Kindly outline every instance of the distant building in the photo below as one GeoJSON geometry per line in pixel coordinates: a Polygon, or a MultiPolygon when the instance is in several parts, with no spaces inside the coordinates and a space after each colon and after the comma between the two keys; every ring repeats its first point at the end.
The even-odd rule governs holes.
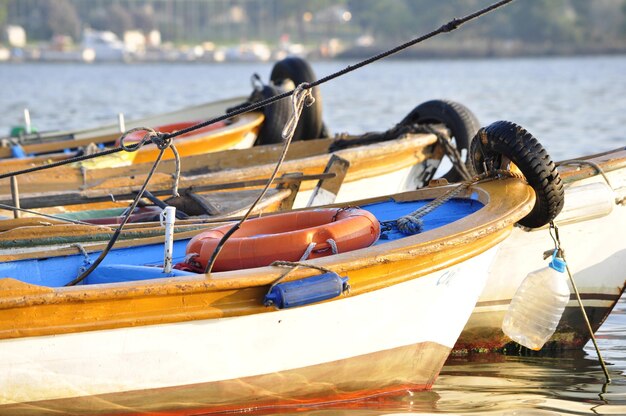
{"type": "Polygon", "coordinates": [[[23,27],[15,25],[7,25],[5,31],[5,35],[8,45],[15,48],[23,48],[25,45],[26,47],[27,39],[26,33],[23,27]]]}

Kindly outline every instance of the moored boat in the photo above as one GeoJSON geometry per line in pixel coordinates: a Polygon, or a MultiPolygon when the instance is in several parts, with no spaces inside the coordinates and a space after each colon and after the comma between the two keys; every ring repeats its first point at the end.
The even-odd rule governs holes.
{"type": "MultiPolygon", "coordinates": [[[[476,117],[465,106],[446,100],[432,100],[415,107],[405,119],[387,131],[354,136],[341,135],[334,138],[297,141],[291,144],[279,174],[299,172],[305,175],[322,174],[333,156],[346,160],[349,166],[337,194],[329,195],[325,202],[342,202],[419,188],[427,184],[434,176],[451,174],[436,171],[447,150],[441,141],[454,141],[458,148],[466,149],[469,141],[478,129],[476,117]]],[[[62,211],[77,211],[91,208],[95,202],[106,203],[106,207],[123,206],[113,201],[123,201],[140,188],[152,163],[145,163],[131,166],[86,171],[73,167],[59,167],[39,172],[33,172],[17,177],[20,196],[20,206],[28,209],[55,206],[63,207],[62,211]]],[[[178,182],[180,188],[196,188],[228,183],[252,181],[269,177],[282,150],[282,144],[257,146],[243,150],[231,150],[183,158],[181,162],[182,174],[178,182]]],[[[154,193],[173,188],[175,181],[172,176],[175,168],[174,160],[163,162],[149,184],[154,193]]],[[[294,206],[302,207],[308,204],[315,187],[314,182],[305,182],[300,188],[294,206]]],[[[9,181],[5,179],[2,189],[5,196],[2,203],[11,204],[9,181]]]]}
{"type": "MultiPolygon", "coordinates": [[[[564,208],[554,221],[557,227],[567,262],[579,292],[592,329],[594,333],[609,315],[626,288],[626,273],[623,266],[626,262],[626,242],[623,237],[626,233],[626,149],[622,147],[608,152],[557,162],[559,173],[564,182],[565,201],[564,208]]],[[[454,348],[456,354],[497,351],[514,353],[523,348],[510,340],[501,329],[504,316],[517,289],[528,273],[546,266],[544,252],[555,249],[554,233],[547,227],[538,228],[516,227],[499,249],[489,273],[489,279],[469,320],[454,348]]],[[[569,282],[571,296],[554,334],[541,350],[542,352],[567,349],[581,349],[591,338],[572,286],[569,282]]]]}
{"type": "MultiPolygon", "coordinates": [[[[119,126],[105,126],[97,128],[54,133],[50,139],[45,136],[37,143],[34,138],[21,144],[12,140],[5,140],[8,145],[0,148],[0,156],[5,157],[0,162],[1,172],[7,172],[63,160],[82,152],[89,146],[93,147],[92,152],[102,150],[104,145],[113,146],[122,134],[119,126]]],[[[264,118],[263,113],[258,112],[187,135],[186,139],[179,142],[188,149],[185,154],[198,154],[204,149],[220,150],[238,146],[242,148],[252,146],[264,118]],[[191,150],[198,147],[197,153],[191,150]]],[[[210,103],[131,121],[125,123],[129,129],[145,126],[152,126],[165,132],[172,132],[198,123],[209,116],[223,114],[226,109],[241,103],[246,98],[234,98],[210,103]]],[[[133,162],[139,163],[147,158],[154,159],[154,147],[148,146],[138,154],[146,153],[135,161],[136,155],[130,154],[118,161],[117,166],[127,165],[133,162]]],[[[113,166],[114,157],[109,156],[109,166],[113,166]]],[[[86,169],[99,167],[86,165],[86,169]]],[[[102,163],[100,167],[108,166],[102,163]]]]}
{"type": "MultiPolygon", "coordinates": [[[[79,282],[75,277],[90,261],[90,253],[6,262],[2,264],[0,311],[0,385],[1,411],[88,411],[94,413],[123,408],[130,412],[164,411],[183,406],[204,411],[246,409],[272,405],[298,405],[364,397],[389,392],[430,388],[467,320],[481,292],[498,245],[508,237],[514,223],[534,214],[535,194],[524,180],[501,173],[502,177],[477,183],[433,187],[389,197],[375,198],[323,210],[334,210],[333,219],[342,212],[356,210],[362,235],[383,235],[373,245],[349,248],[322,223],[317,232],[299,231],[314,239],[302,241],[303,258],[264,266],[199,274],[175,268],[168,276],[150,264],[162,264],[163,244],[110,250],[113,257],[79,282]],[[422,219],[422,232],[403,230],[422,219]],[[348,251],[337,253],[329,238],[348,251]],[[72,278],[77,285],[65,286],[72,278]]],[[[176,261],[193,266],[197,247],[181,241],[174,249],[176,261]]],[[[276,246],[276,260],[285,260],[292,245],[276,246]]],[[[310,215],[322,209],[264,216],[280,221],[279,215],[310,215]]],[[[243,252],[239,257],[254,258],[253,252],[243,252]]],[[[345,228],[342,236],[350,235],[352,228],[345,228]]],[[[255,239],[250,234],[231,237],[255,239]]]]}

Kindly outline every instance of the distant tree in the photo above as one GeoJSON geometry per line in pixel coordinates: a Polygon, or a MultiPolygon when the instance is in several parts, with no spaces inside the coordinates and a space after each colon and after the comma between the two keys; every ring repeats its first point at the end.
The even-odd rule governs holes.
{"type": "Polygon", "coordinates": [[[78,39],[81,32],[81,23],[74,5],[68,0],[56,0],[47,2],[46,3],[46,11],[47,23],[50,35],[66,35],[70,36],[74,39],[78,39]]]}
{"type": "Polygon", "coordinates": [[[108,30],[113,32],[119,36],[123,36],[124,32],[133,28],[133,19],[128,9],[117,3],[115,3],[110,5],[107,9],[108,21],[108,30]]]}
{"type": "Polygon", "coordinates": [[[81,26],[81,22],[74,6],[69,0],[59,0],[55,1],[41,0],[34,0],[26,15],[16,21],[17,24],[21,24],[25,29],[28,34],[29,39],[40,40],[48,40],[55,35],[66,35],[71,36],[74,40],[79,38],[81,26]]]}
{"type": "Polygon", "coordinates": [[[620,29],[621,38],[626,40],[626,1],[624,1],[622,5],[622,21],[620,29]]]}
{"type": "Polygon", "coordinates": [[[108,30],[109,26],[109,21],[106,9],[102,7],[98,7],[90,10],[87,18],[87,23],[90,28],[101,31],[108,30]]]}
{"type": "Polygon", "coordinates": [[[506,8],[506,13],[502,13],[498,16],[497,23],[490,26],[490,34],[499,38],[510,39],[517,39],[529,43],[558,42],[572,42],[580,38],[581,34],[580,28],[577,22],[577,15],[569,0],[535,0],[533,1],[515,2],[506,8]]]}
{"type": "Polygon", "coordinates": [[[0,0],[0,28],[2,28],[5,24],[7,20],[8,12],[8,0],[0,0]]]}
{"type": "Polygon", "coordinates": [[[132,19],[134,28],[135,28],[144,32],[148,32],[156,28],[155,18],[154,14],[154,10],[150,7],[146,5],[146,6],[136,9],[132,11],[132,19]]]}

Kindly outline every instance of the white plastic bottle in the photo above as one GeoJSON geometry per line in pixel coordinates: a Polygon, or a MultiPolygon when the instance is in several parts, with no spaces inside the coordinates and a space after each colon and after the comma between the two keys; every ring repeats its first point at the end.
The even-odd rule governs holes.
{"type": "Polygon", "coordinates": [[[511,302],[503,321],[502,328],[504,333],[516,342],[532,350],[539,350],[553,334],[559,322],[570,297],[570,292],[565,273],[565,261],[556,255],[556,249],[549,266],[530,273],[526,277],[517,290],[511,302]]]}

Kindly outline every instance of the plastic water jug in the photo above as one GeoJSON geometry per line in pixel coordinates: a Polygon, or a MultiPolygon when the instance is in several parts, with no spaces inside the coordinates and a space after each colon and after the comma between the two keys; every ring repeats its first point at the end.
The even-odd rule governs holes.
{"type": "Polygon", "coordinates": [[[549,266],[530,273],[526,277],[515,293],[503,320],[502,329],[504,333],[516,342],[532,350],[539,350],[553,334],[559,322],[570,297],[570,293],[565,272],[565,261],[557,255],[556,249],[549,266]]]}

